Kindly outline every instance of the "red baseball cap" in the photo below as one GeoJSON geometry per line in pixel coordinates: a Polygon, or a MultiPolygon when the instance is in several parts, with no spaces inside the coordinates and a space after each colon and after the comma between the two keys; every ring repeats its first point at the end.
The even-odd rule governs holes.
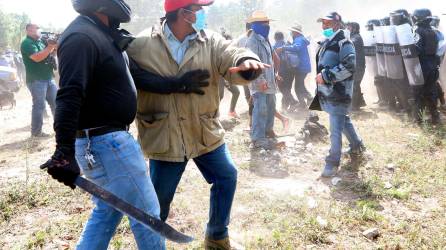
{"type": "Polygon", "coordinates": [[[164,8],[165,8],[166,13],[174,11],[188,6],[191,5],[209,6],[209,5],[213,4],[214,0],[165,0],[164,8]]]}

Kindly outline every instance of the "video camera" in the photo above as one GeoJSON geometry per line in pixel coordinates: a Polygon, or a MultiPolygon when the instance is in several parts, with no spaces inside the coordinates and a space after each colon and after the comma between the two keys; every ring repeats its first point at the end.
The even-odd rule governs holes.
{"type": "MultiPolygon", "coordinates": [[[[46,46],[51,45],[57,44],[61,34],[59,34],[51,32],[41,32],[41,39],[46,46]]],[[[52,54],[45,59],[45,63],[52,66],[54,70],[57,70],[58,67],[57,62],[55,55],[52,54]]]]}
{"type": "Polygon", "coordinates": [[[61,35],[61,34],[50,32],[41,32],[41,40],[46,44],[44,45],[53,44],[57,44],[58,41],[61,35]]]}

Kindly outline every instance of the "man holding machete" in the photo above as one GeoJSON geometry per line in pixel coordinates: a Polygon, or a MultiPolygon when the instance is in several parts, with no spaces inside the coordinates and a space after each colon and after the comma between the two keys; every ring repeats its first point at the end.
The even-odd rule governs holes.
{"type": "MultiPolygon", "coordinates": [[[[119,198],[147,214],[159,218],[160,209],[154,188],[149,177],[145,161],[139,145],[127,131],[136,114],[136,90],[132,75],[135,80],[137,88],[164,94],[180,92],[186,94],[203,92],[200,88],[208,85],[207,80],[209,73],[204,71],[190,71],[177,78],[162,78],[141,70],[134,62],[130,61],[124,51],[126,47],[132,40],[128,33],[118,29],[121,23],[130,21],[131,10],[123,0],[72,0],[74,9],[81,14],[68,27],[61,38],[58,52],[61,79],[56,101],[57,106],[54,126],[57,144],[55,153],[49,161],[41,166],[55,179],[74,189],[79,182],[80,166],[84,175],[95,184],[105,191],[92,193],[103,198],[106,191],[119,198]]],[[[121,219],[124,215],[104,200],[94,197],[95,207],[84,229],[76,249],[106,249],[121,219]]],[[[130,225],[139,249],[165,249],[164,237],[149,229],[131,217],[130,225]]],[[[107,194],[105,198],[112,196],[107,194]]]]}

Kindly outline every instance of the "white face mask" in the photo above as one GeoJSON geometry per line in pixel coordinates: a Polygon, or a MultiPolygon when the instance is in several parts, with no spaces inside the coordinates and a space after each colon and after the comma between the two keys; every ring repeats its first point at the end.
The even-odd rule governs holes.
{"type": "Polygon", "coordinates": [[[347,39],[350,39],[351,38],[351,34],[350,30],[346,29],[344,29],[344,34],[347,39]]]}

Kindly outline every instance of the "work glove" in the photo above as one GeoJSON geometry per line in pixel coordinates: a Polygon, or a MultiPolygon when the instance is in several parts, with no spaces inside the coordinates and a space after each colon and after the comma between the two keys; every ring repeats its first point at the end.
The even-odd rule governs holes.
{"type": "Polygon", "coordinates": [[[48,174],[52,176],[56,180],[73,189],[76,187],[74,183],[76,179],[80,174],[80,169],[74,156],[74,153],[66,153],[71,150],[67,150],[62,147],[58,147],[52,157],[45,163],[40,166],[41,169],[47,169],[48,174]]]}
{"type": "Polygon", "coordinates": [[[208,86],[209,86],[209,82],[210,74],[208,70],[194,70],[185,73],[181,77],[177,78],[177,87],[179,93],[193,93],[201,95],[203,95],[206,93],[201,89],[208,86]]]}

